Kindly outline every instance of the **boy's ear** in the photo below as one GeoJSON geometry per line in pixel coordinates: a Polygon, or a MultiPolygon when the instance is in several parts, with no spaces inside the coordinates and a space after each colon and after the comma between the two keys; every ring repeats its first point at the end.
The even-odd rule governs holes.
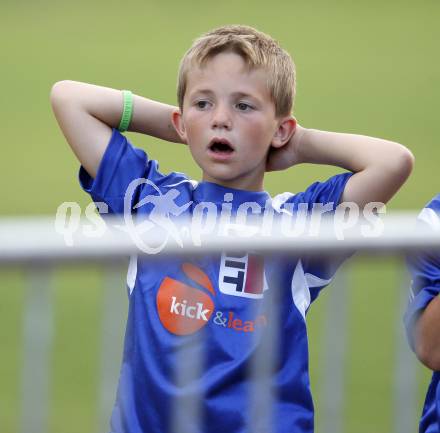
{"type": "Polygon", "coordinates": [[[183,142],[186,143],[187,141],[186,131],[184,123],[182,118],[182,114],[179,109],[175,109],[172,113],[171,121],[177,133],[183,142]]]}
{"type": "Polygon", "coordinates": [[[274,135],[271,143],[272,147],[279,148],[285,145],[291,138],[295,131],[297,123],[296,119],[292,116],[288,115],[290,116],[284,118],[279,121],[278,127],[274,135]]]}

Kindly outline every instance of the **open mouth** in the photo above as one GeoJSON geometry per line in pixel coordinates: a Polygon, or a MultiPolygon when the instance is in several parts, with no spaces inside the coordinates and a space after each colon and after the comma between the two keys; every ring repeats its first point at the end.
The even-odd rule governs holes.
{"type": "Polygon", "coordinates": [[[209,149],[213,152],[219,154],[229,154],[233,152],[234,150],[230,144],[225,140],[218,140],[214,139],[211,143],[209,149]]]}

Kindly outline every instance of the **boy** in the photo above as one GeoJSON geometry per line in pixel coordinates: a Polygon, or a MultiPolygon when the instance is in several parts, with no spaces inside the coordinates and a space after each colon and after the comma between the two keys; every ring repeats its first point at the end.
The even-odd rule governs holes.
{"type": "MultiPolygon", "coordinates": [[[[405,324],[407,328],[407,332],[411,346],[422,363],[434,371],[425,401],[419,428],[419,433],[440,433],[440,388],[439,384],[440,374],[440,301],[439,296],[440,292],[440,251],[410,257],[410,268],[413,280],[410,294],[410,298],[405,318],[405,324]]],[[[427,223],[436,231],[440,231],[440,193],[429,203],[421,213],[419,218],[423,223],[427,223]]]]}
{"type": "MultiPolygon", "coordinates": [[[[242,204],[255,203],[260,210],[270,207],[278,214],[285,213],[290,205],[322,203],[331,204],[333,209],[342,201],[356,202],[361,207],[370,202],[388,202],[411,173],[413,158],[411,153],[399,144],[375,138],[301,128],[291,114],[296,83],[293,60],[271,37],[246,26],[224,26],[198,38],[182,59],[179,72],[177,108],[136,96],[129,130],[151,135],[169,141],[185,143],[202,171],[202,181],[197,183],[180,173],[163,175],[142,150],[136,149],[115,128],[131,115],[130,95],[116,90],[72,82],[59,82],[53,87],[51,98],[54,111],[63,133],[82,165],[80,172],[80,184],[97,201],[105,201],[113,213],[122,213],[124,197],[128,185],[136,178],[146,178],[150,181],[136,192],[136,201],[155,194],[155,187],[165,195],[171,188],[179,190],[175,205],[189,214],[203,201],[218,207],[226,201],[235,213],[242,204]],[[350,171],[321,183],[315,182],[305,192],[294,194],[284,193],[272,199],[264,190],[263,182],[265,171],[282,170],[304,162],[335,165],[350,171]]],[[[322,262],[305,258],[292,260],[269,258],[262,259],[252,254],[223,254],[218,257],[137,260],[130,265],[128,279],[130,294],[128,323],[117,400],[112,417],[112,432],[246,432],[309,433],[313,431],[313,405],[309,387],[307,342],[305,316],[310,304],[333,276],[333,271],[322,262]]],[[[148,214],[152,207],[138,207],[137,214],[148,214]]]]}

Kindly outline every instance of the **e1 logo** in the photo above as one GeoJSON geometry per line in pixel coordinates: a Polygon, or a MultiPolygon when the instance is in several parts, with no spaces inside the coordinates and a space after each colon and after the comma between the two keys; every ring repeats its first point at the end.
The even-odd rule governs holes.
{"type": "Polygon", "coordinates": [[[229,295],[257,299],[262,298],[264,293],[268,288],[264,272],[264,261],[262,256],[252,254],[240,253],[223,253],[221,259],[219,275],[219,288],[222,293],[229,295]]]}

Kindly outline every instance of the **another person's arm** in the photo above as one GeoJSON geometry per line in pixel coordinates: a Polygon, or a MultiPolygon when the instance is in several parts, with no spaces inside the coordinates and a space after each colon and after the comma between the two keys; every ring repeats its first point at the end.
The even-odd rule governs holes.
{"type": "Polygon", "coordinates": [[[281,170],[300,163],[309,163],[333,165],[346,169],[355,173],[347,182],[341,201],[355,202],[362,207],[371,202],[387,203],[407,179],[413,168],[414,158],[411,152],[405,147],[392,141],[359,135],[321,131],[311,129],[307,129],[297,125],[295,132],[286,146],[272,152],[268,161],[268,170],[281,170]]]}
{"type": "MultiPolygon", "coordinates": [[[[123,106],[123,96],[121,91],[109,88],[83,83],[71,81],[59,81],[53,87],[51,93],[51,102],[55,116],[67,141],[80,162],[91,176],[95,178],[100,163],[110,139],[113,128],[118,128],[121,117],[123,106]]],[[[171,122],[171,115],[175,107],[135,95],[133,103],[133,116],[130,124],[129,131],[147,134],[167,141],[181,142],[171,122]]]]}
{"type": "Polygon", "coordinates": [[[433,370],[440,371],[440,297],[436,296],[429,304],[416,321],[414,332],[414,346],[417,356],[424,365],[433,370]]]}
{"type": "MultiPolygon", "coordinates": [[[[422,363],[433,370],[440,370],[440,250],[414,254],[408,257],[408,264],[412,279],[410,296],[407,310],[405,316],[405,322],[410,344],[422,363]]],[[[440,230],[440,193],[429,202],[419,215],[418,220],[420,225],[428,225],[437,235],[440,230]]]]}

